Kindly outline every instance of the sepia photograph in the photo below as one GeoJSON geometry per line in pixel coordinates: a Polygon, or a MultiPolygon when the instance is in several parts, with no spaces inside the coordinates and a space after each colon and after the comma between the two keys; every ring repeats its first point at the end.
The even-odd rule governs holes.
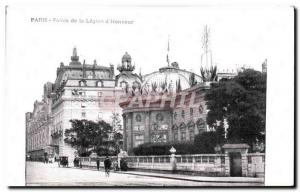
{"type": "Polygon", "coordinates": [[[17,170],[24,176],[24,187],[37,186],[66,187],[70,186],[117,187],[261,187],[265,187],[268,147],[267,139],[271,137],[268,117],[270,97],[269,88],[273,88],[275,81],[269,77],[273,65],[293,67],[293,62],[282,64],[282,58],[293,58],[294,7],[266,6],[99,6],[84,5],[80,6],[63,4],[59,6],[23,5],[6,7],[6,84],[8,99],[7,104],[12,108],[6,112],[12,114],[7,124],[9,128],[14,128],[15,133],[24,134],[24,139],[19,146],[24,154],[24,158],[17,161],[24,164],[24,169],[17,170]]]}

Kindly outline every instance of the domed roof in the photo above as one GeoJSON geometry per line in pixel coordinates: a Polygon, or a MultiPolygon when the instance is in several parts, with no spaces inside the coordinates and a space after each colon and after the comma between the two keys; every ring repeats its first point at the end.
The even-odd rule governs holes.
{"type": "Polygon", "coordinates": [[[153,87],[158,92],[163,92],[166,90],[169,92],[176,92],[176,91],[179,85],[181,90],[182,90],[186,89],[190,87],[189,82],[189,77],[187,74],[180,72],[182,71],[177,68],[171,67],[166,67],[162,68],[157,72],[152,73],[143,77],[145,78],[143,83],[142,88],[147,90],[149,91],[153,91],[153,87]]]}
{"type": "Polygon", "coordinates": [[[131,57],[126,51],[122,58],[122,63],[127,62],[127,63],[131,63],[132,58],[131,57]]]}

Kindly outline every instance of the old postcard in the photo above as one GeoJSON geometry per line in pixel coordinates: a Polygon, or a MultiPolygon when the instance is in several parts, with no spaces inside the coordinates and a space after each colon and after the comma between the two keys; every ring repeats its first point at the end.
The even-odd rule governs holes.
{"type": "Polygon", "coordinates": [[[6,93],[7,112],[10,116],[6,125],[11,130],[9,145],[13,145],[13,134],[22,134],[22,139],[15,148],[19,150],[8,154],[19,153],[20,159],[14,161],[25,165],[17,166],[19,174],[23,174],[25,186],[53,186],[138,187],[199,187],[266,186],[268,156],[272,134],[269,129],[282,129],[280,125],[273,127],[268,114],[275,113],[272,109],[274,99],[271,93],[278,81],[284,79],[277,76],[274,80],[275,68],[289,71],[293,78],[293,50],[294,9],[290,7],[267,6],[104,6],[87,4],[83,5],[35,5],[6,6],[6,93]]]}

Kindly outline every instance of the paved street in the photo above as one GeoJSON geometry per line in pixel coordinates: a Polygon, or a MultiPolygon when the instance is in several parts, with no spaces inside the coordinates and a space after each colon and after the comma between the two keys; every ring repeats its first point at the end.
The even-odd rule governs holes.
{"type": "Polygon", "coordinates": [[[26,165],[27,166],[26,173],[26,182],[28,186],[228,186],[226,185],[235,186],[257,186],[259,183],[229,183],[193,181],[188,181],[180,179],[164,178],[151,177],[146,175],[131,175],[129,171],[128,174],[111,172],[110,177],[105,177],[104,171],[89,170],[85,169],[71,168],[59,168],[57,163],[51,164],[46,164],[38,162],[27,162],[26,165]]]}

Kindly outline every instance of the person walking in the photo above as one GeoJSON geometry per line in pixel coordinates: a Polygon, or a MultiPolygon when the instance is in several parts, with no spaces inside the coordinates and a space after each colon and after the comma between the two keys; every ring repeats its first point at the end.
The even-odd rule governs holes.
{"type": "Polygon", "coordinates": [[[96,161],[97,167],[98,172],[99,171],[100,165],[100,161],[98,157],[96,161]]]}
{"type": "Polygon", "coordinates": [[[104,160],[105,174],[108,178],[109,177],[109,173],[111,165],[111,161],[109,157],[107,155],[105,160],[104,160]]]}

